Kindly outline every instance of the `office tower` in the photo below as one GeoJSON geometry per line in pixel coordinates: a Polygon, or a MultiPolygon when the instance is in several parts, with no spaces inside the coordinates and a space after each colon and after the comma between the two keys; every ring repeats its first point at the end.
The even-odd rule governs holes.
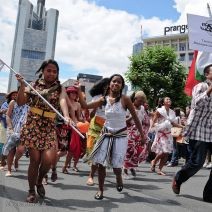
{"type": "MultiPolygon", "coordinates": [[[[43,60],[48,59],[54,59],[55,50],[57,27],[59,13],[57,9],[50,9],[46,11],[45,6],[45,0],[38,0],[35,8],[30,1],[26,0],[19,0],[18,12],[17,16],[15,33],[13,47],[11,63],[11,67],[16,71],[20,73],[28,82],[30,82],[36,79],[35,73],[38,69],[43,61],[43,60]]],[[[13,73],[11,72],[9,77],[8,92],[17,88],[18,83],[13,73]]]]}

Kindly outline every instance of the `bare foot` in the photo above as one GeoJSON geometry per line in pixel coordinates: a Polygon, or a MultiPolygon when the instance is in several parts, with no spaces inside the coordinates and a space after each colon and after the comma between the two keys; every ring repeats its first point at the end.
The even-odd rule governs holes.
{"type": "Polygon", "coordinates": [[[86,183],[88,186],[93,186],[94,184],[93,178],[89,177],[86,183]]]}
{"type": "Polygon", "coordinates": [[[159,175],[166,176],[166,173],[162,172],[163,171],[158,171],[157,174],[159,175]]]}
{"type": "Polygon", "coordinates": [[[7,177],[13,176],[12,175],[11,171],[7,171],[5,175],[7,177]]]}

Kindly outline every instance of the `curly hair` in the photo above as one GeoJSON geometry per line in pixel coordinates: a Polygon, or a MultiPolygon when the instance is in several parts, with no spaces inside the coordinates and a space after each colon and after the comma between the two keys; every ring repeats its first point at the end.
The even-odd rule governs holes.
{"type": "Polygon", "coordinates": [[[94,84],[94,85],[90,90],[89,92],[92,97],[93,97],[97,95],[101,95],[99,94],[103,95],[105,94],[105,90],[109,84],[109,78],[104,78],[102,79],[94,84]]]}

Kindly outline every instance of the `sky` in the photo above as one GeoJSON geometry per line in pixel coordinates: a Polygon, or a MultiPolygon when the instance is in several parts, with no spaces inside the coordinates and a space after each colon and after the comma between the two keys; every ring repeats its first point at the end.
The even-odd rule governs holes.
{"type": "MultiPolygon", "coordinates": [[[[172,26],[182,24],[187,24],[186,13],[208,16],[208,13],[206,4],[209,3],[212,9],[212,0],[61,0],[46,0],[46,10],[53,8],[59,10],[59,15],[55,55],[55,60],[59,63],[60,69],[60,80],[63,82],[68,79],[76,77],[78,73],[97,74],[105,77],[117,73],[124,74],[128,69],[130,63],[129,58],[132,53],[132,46],[137,42],[141,41],[141,24],[142,26],[142,37],[150,37],[163,35],[164,26],[172,26]]],[[[0,58],[10,66],[11,61],[12,49],[14,37],[16,20],[18,8],[18,0],[0,0],[0,58]]],[[[7,92],[9,73],[8,69],[4,68],[0,73],[0,92],[7,92]]],[[[35,6],[38,0],[29,0],[35,6]]]]}

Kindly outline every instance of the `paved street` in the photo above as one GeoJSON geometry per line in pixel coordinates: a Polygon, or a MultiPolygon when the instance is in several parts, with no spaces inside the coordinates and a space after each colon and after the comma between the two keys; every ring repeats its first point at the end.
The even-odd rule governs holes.
{"type": "Polygon", "coordinates": [[[59,162],[58,167],[58,180],[54,183],[50,182],[46,187],[46,197],[43,201],[41,198],[37,204],[29,204],[25,202],[28,188],[27,175],[28,159],[24,156],[21,160],[19,170],[18,172],[13,172],[13,177],[5,177],[5,172],[1,171],[0,174],[0,212],[12,212],[14,211],[23,212],[27,211],[32,212],[43,211],[47,212],[74,211],[102,211],[106,212],[115,211],[155,211],[167,212],[176,211],[185,212],[189,211],[204,212],[212,212],[212,204],[203,202],[202,197],[203,186],[207,181],[209,170],[203,169],[182,186],[181,193],[179,196],[173,195],[171,188],[171,182],[173,174],[180,167],[174,168],[164,168],[167,172],[168,176],[160,176],[154,173],[151,173],[149,169],[150,164],[141,164],[137,173],[137,178],[134,180],[124,180],[124,188],[122,192],[118,193],[115,188],[115,178],[111,170],[108,171],[106,179],[105,188],[104,199],[100,201],[93,199],[97,189],[97,185],[90,187],[86,186],[86,182],[89,168],[86,164],[80,163],[79,164],[80,173],[75,173],[70,169],[71,175],[66,175],[61,172],[62,162],[59,162]]]}

